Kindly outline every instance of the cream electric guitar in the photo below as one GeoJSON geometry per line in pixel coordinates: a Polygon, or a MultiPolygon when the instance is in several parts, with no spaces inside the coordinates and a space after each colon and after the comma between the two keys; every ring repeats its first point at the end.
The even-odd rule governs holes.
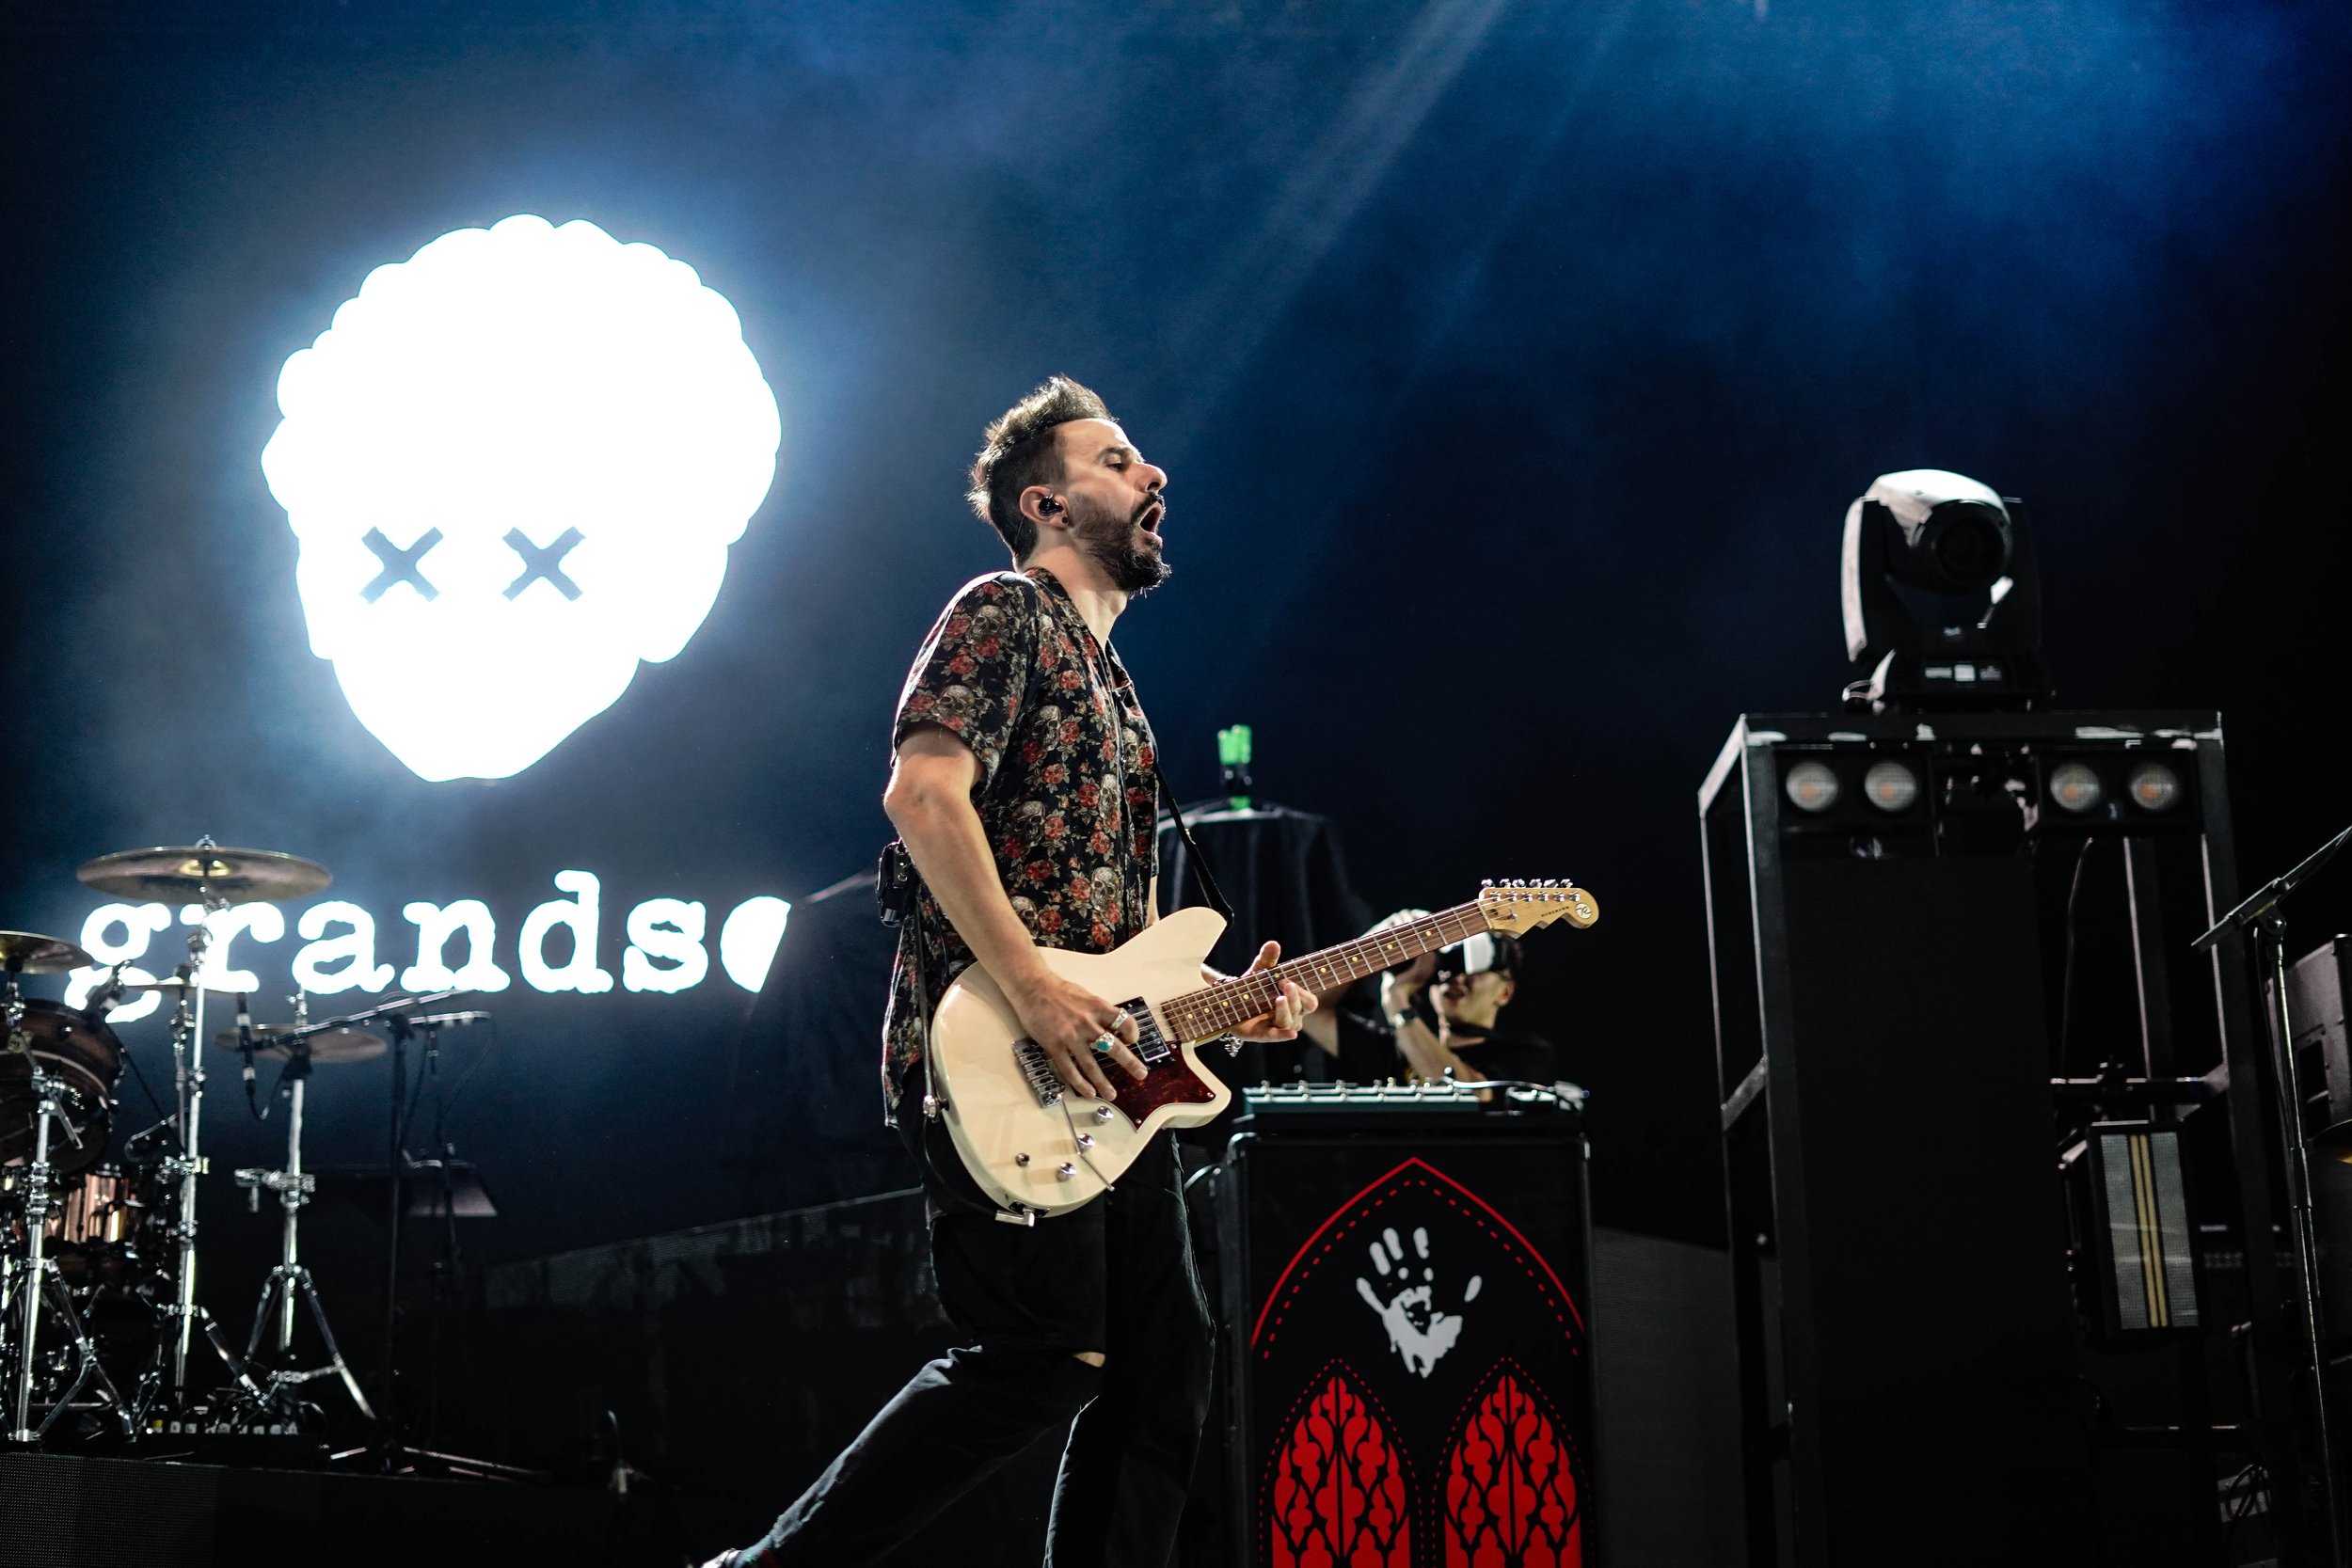
{"type": "Polygon", "coordinates": [[[1111,1065],[1119,1098],[1104,1101],[1065,1088],[1044,1050],[1025,1037],[1017,1014],[993,980],[977,964],[965,969],[941,1000],[931,1024],[932,1089],[960,1156],[977,1185],[1017,1223],[1076,1209],[1114,1185],[1153,1135],[1166,1128],[1200,1125],[1225,1109],[1232,1091],[1199,1065],[1198,1047],[1270,1010],[1285,979],[1320,993],[1484,931],[1520,933],[1564,919],[1580,929],[1594,925],[1599,911],[1591,895],[1567,881],[1487,884],[1475,900],[1230,981],[1202,985],[1201,965],[1227,926],[1222,916],[1199,906],[1173,912],[1106,955],[1044,949],[1041,956],[1055,973],[1117,1006],[1136,1022],[1147,1078],[1136,1082],[1111,1065]]]}

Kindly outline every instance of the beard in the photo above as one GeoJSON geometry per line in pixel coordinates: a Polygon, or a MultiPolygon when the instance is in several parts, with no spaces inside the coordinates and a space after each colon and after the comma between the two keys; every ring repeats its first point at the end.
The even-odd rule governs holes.
{"type": "Polygon", "coordinates": [[[1138,519],[1153,504],[1148,499],[1130,516],[1122,518],[1085,498],[1073,495],[1069,500],[1073,538],[1081,550],[1101,568],[1115,589],[1139,598],[1172,576],[1172,567],[1165,561],[1157,546],[1143,538],[1138,519]]]}

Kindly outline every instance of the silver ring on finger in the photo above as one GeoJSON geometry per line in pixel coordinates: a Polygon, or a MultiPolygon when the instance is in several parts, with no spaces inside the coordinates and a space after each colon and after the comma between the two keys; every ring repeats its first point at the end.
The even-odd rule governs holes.
{"type": "Polygon", "coordinates": [[[1116,1042],[1111,1035],[1105,1034],[1089,1042],[1089,1049],[1095,1053],[1107,1056],[1113,1052],[1116,1042]]]}

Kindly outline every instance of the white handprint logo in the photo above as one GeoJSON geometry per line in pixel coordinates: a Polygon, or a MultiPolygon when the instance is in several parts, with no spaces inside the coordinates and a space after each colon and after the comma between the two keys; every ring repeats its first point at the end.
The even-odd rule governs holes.
{"type": "MultiPolygon", "coordinates": [[[[1356,1282],[1359,1295],[1378,1315],[1407,1370],[1427,1378],[1440,1357],[1453,1348],[1464,1325],[1461,1314],[1438,1311],[1435,1300],[1436,1271],[1429,1261],[1429,1238],[1424,1227],[1412,1231],[1413,1256],[1408,1258],[1396,1230],[1390,1227],[1368,1248],[1378,1285],[1359,1276],[1356,1282]],[[1391,1292],[1384,1303],[1381,1292],[1391,1292]]],[[[1473,1274],[1461,1294],[1462,1305],[1477,1299],[1483,1278],[1473,1274]]]]}

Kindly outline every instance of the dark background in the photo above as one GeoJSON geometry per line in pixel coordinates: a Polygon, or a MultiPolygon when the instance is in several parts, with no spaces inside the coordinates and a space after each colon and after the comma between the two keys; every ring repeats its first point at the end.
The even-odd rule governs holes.
{"type": "MultiPolygon", "coordinates": [[[[1575,876],[1605,901],[1597,929],[1536,937],[1520,1011],[1592,1090],[1598,1221],[1705,1241],[1722,1228],[1694,791],[1739,712],[1826,708],[1845,679],[1835,581],[1842,509],[1880,471],[1944,466],[2028,499],[2048,572],[2049,661],[2067,706],[2219,706],[2228,723],[2243,876],[2267,876],[2352,816],[2336,766],[2347,296],[2351,27],[2337,5],[1655,0],[1047,5],[214,4],[20,6],[1,26],[1,429],[9,761],[0,923],[73,936],[94,903],[71,874],[89,855],[203,833],[323,860],[402,950],[402,901],[484,897],[512,934],[565,866],[605,879],[604,966],[618,973],[621,913],[643,897],[802,897],[866,865],[882,838],[888,709],[914,642],[951,589],[1003,558],[957,497],[981,422],[1054,370],[1096,385],[1171,482],[1173,582],[1120,626],[1183,799],[1213,792],[1216,726],[1254,723],[1260,796],[1335,816],[1373,908],[1456,902],[1484,876],[1575,876]],[[515,212],[585,219],[687,261],[737,308],[784,416],[777,479],[687,650],[514,781],[424,784],[358,726],[303,635],[291,534],[260,473],[279,369],[375,266],[515,212]]],[[[722,1104],[747,995],[714,974],[681,996],[498,996],[499,1040],[451,1123],[506,1210],[477,1255],[510,1258],[728,1216],[745,1201],[718,1161],[722,1104]]],[[[378,1064],[320,1072],[311,1161],[377,1156],[385,1078],[378,1064]]],[[[278,1138],[216,1099],[215,1168],[262,1162],[278,1138]]],[[[2352,920],[2352,872],[2340,872],[2297,912],[2298,947],[2352,920]]],[[[164,1032],[152,1020],[124,1032],[160,1083],[164,1032]]],[[[244,952],[281,990],[294,940],[244,952]]]]}

